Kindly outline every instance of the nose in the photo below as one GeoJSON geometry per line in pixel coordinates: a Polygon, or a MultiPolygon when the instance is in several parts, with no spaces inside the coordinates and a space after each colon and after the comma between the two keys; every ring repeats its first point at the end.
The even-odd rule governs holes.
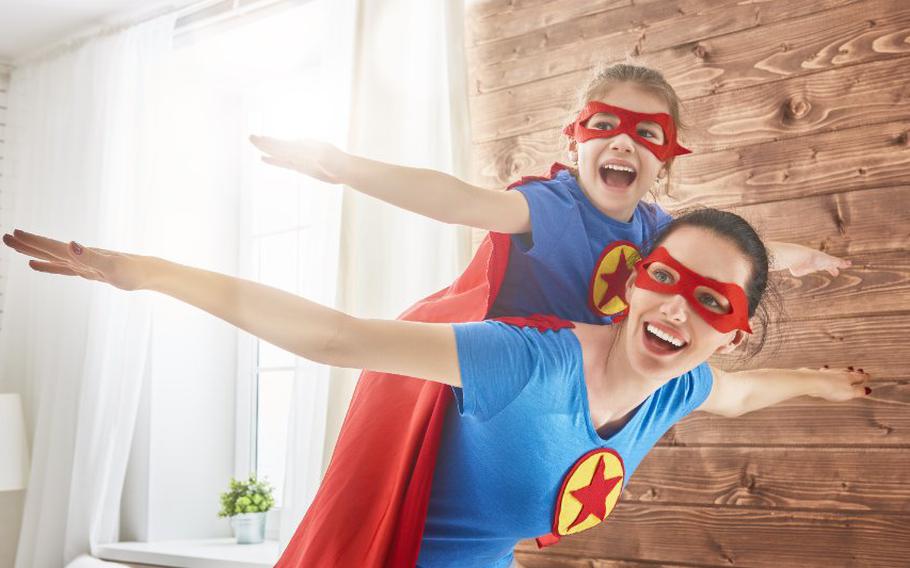
{"type": "Polygon", "coordinates": [[[660,311],[668,320],[681,323],[686,321],[687,317],[687,310],[686,301],[680,294],[671,294],[660,304],[660,311]]]}
{"type": "Polygon", "coordinates": [[[635,144],[632,138],[627,133],[621,133],[611,138],[609,145],[610,149],[618,151],[623,151],[629,153],[635,152],[635,144]]]}

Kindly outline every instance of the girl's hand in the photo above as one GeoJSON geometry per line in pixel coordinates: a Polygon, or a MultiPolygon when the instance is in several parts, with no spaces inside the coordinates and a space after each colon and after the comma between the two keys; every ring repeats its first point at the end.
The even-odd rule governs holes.
{"type": "Polygon", "coordinates": [[[871,389],[865,385],[870,376],[861,369],[850,367],[846,369],[830,369],[826,366],[815,372],[817,376],[817,386],[813,396],[836,402],[866,396],[871,393],[871,389]]]}
{"type": "Polygon", "coordinates": [[[299,172],[327,183],[337,184],[341,183],[339,173],[341,169],[340,165],[346,154],[334,146],[323,142],[312,140],[298,140],[292,141],[254,135],[250,135],[250,140],[257,148],[265,154],[261,159],[265,163],[299,172]]]}
{"type": "Polygon", "coordinates": [[[851,261],[842,259],[825,253],[821,251],[806,248],[805,252],[797,259],[789,265],[789,269],[792,275],[798,277],[818,271],[826,271],[834,277],[838,275],[840,270],[847,268],[851,266],[851,261]]]}
{"type": "Polygon", "coordinates": [[[38,260],[29,260],[29,265],[34,271],[71,276],[76,276],[107,283],[124,290],[134,290],[146,287],[150,276],[150,257],[121,253],[104,249],[83,247],[74,242],[66,243],[16,229],[12,235],[6,233],[3,237],[3,243],[19,252],[38,260]]]}

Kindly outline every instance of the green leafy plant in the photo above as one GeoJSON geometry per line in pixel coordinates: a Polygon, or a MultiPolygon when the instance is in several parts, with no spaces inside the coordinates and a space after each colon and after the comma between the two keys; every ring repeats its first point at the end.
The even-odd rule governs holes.
{"type": "Polygon", "coordinates": [[[271,485],[264,481],[259,481],[253,473],[247,481],[241,481],[231,478],[229,491],[220,495],[222,508],[218,515],[220,517],[229,517],[245,513],[267,512],[274,504],[271,485]]]}

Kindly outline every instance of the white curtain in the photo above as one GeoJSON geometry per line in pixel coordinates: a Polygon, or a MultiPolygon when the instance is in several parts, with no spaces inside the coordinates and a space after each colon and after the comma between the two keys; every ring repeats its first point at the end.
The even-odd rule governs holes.
{"type": "MultiPolygon", "coordinates": [[[[354,40],[354,69],[348,147],[351,152],[384,161],[440,170],[464,177],[468,176],[469,128],[466,76],[463,49],[463,18],[461,1],[429,2],[422,0],[357,0],[354,40]]],[[[393,318],[417,300],[452,282],[469,260],[471,241],[467,228],[449,226],[395,208],[345,188],[342,203],[337,306],[357,316],[393,318]]],[[[330,372],[324,448],[312,437],[320,430],[313,427],[311,414],[301,421],[301,409],[310,409],[312,398],[301,384],[295,401],[286,484],[297,483],[297,490],[287,491],[281,526],[281,547],[286,546],[310,502],[322,471],[313,471],[317,464],[326,467],[359,373],[334,368],[330,372]],[[321,448],[324,452],[321,461],[313,454],[321,448]]]]}
{"type": "MultiPolygon", "coordinates": [[[[23,392],[33,457],[15,568],[58,568],[98,544],[118,540],[119,504],[146,361],[150,326],[149,308],[142,295],[131,295],[87,282],[32,273],[21,257],[9,257],[4,323],[0,337],[0,391],[23,392]]],[[[14,227],[90,244],[103,243],[142,253],[152,229],[145,221],[145,210],[155,206],[155,122],[160,119],[157,94],[162,60],[170,48],[173,20],[161,19],[123,31],[106,34],[17,67],[12,74],[9,96],[9,183],[5,192],[4,231],[14,227]]]]}

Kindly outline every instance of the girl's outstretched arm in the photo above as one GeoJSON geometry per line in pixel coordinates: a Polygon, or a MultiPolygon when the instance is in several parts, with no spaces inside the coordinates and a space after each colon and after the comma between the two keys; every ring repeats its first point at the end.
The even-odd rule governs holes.
{"type": "Polygon", "coordinates": [[[291,141],[251,135],[250,140],[264,155],[261,160],[269,164],[293,170],[329,183],[343,184],[373,197],[402,208],[446,223],[464,225],[497,232],[513,234],[531,232],[530,213],[526,200],[520,192],[492,190],[472,185],[450,175],[433,170],[393,165],[348,154],[329,144],[312,140],[291,141]]]}
{"type": "Polygon", "coordinates": [[[855,370],[851,367],[845,370],[829,369],[760,369],[735,372],[725,372],[712,366],[713,384],[711,393],[698,410],[729,417],[738,416],[773,405],[791,398],[805,395],[817,397],[832,401],[843,401],[867,395],[872,391],[864,385],[870,376],[861,369],[855,370]]]}
{"type": "Polygon", "coordinates": [[[387,320],[360,319],[283,291],[247,280],[182,265],[154,257],[129,254],[66,243],[16,230],[13,235],[4,235],[3,242],[17,251],[37,259],[29,262],[35,271],[82,277],[107,283],[125,290],[150,290],[162,293],[199,308],[285,350],[314,361],[340,367],[361,368],[423,378],[456,386],[461,383],[454,332],[451,325],[387,320]]]}
{"type": "Polygon", "coordinates": [[[851,261],[838,258],[818,250],[792,243],[769,241],[766,246],[771,256],[771,270],[789,270],[793,276],[801,276],[823,270],[836,277],[840,270],[851,267],[851,261]]]}

